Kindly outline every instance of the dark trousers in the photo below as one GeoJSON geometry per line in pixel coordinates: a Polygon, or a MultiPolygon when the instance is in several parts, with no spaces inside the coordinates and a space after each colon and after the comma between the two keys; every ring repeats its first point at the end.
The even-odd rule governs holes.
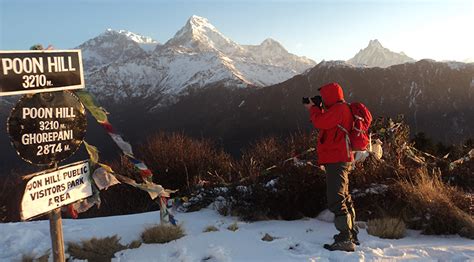
{"type": "Polygon", "coordinates": [[[335,219],[334,221],[336,229],[340,232],[337,239],[342,241],[357,237],[358,230],[355,224],[355,211],[349,189],[349,180],[348,176],[350,171],[350,163],[340,162],[341,163],[326,164],[324,165],[326,172],[327,195],[328,209],[335,214],[335,219]]]}

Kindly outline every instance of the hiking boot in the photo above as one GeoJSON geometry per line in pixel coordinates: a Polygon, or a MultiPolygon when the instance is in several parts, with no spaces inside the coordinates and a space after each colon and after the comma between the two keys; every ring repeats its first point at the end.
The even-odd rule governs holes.
{"type": "Polygon", "coordinates": [[[351,239],[354,244],[358,246],[360,245],[360,242],[358,238],[356,233],[352,232],[352,237],[351,239]]]}
{"type": "MultiPolygon", "coordinates": [[[[354,244],[358,246],[360,245],[360,241],[358,239],[357,234],[354,234],[353,232],[351,239],[351,240],[354,244]]],[[[337,234],[333,236],[333,237],[336,242],[338,241],[342,241],[346,240],[341,234],[337,234]]]]}
{"type": "Polygon", "coordinates": [[[354,252],[355,250],[355,245],[351,240],[348,240],[344,241],[337,241],[330,245],[331,244],[326,244],[322,247],[331,251],[337,251],[354,252]]]}

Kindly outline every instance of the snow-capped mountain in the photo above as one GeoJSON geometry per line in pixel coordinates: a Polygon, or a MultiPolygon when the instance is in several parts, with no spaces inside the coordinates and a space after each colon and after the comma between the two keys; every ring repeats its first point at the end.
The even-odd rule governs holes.
{"type": "MultiPolygon", "coordinates": [[[[115,37],[108,39],[102,35],[89,41],[80,46],[90,47],[89,42],[97,43],[100,39],[99,52],[92,48],[88,48],[87,58],[96,62],[93,68],[86,66],[88,87],[103,98],[110,97],[117,101],[125,97],[148,97],[179,94],[188,87],[202,87],[218,83],[235,86],[263,86],[270,85],[284,81],[315,65],[315,61],[291,54],[277,41],[270,39],[265,40],[259,45],[241,45],[228,38],[221,33],[206,18],[192,16],[176,34],[162,46],[158,45],[152,53],[141,52],[138,43],[127,35],[119,32],[114,33],[115,37]],[[120,46],[124,45],[128,48],[121,48],[123,59],[112,61],[105,59],[102,53],[109,47],[114,49],[116,45],[116,38],[120,38],[120,46]],[[108,61],[102,64],[98,71],[97,61],[108,61]],[[92,60],[92,54],[99,54],[99,59],[92,60]],[[113,41],[107,45],[107,40],[113,41]]],[[[108,31],[107,35],[113,33],[108,31]]]]}
{"type": "Polygon", "coordinates": [[[269,63],[276,66],[291,68],[296,72],[303,72],[308,69],[308,65],[315,65],[313,60],[304,57],[300,57],[293,54],[288,53],[286,49],[278,42],[271,38],[267,38],[259,45],[248,45],[244,46],[247,50],[252,58],[259,63],[269,63]]]}
{"type": "Polygon", "coordinates": [[[401,64],[409,62],[414,62],[415,60],[409,57],[403,52],[399,53],[394,52],[382,46],[380,42],[376,39],[374,40],[370,40],[369,44],[366,48],[362,49],[352,58],[347,61],[349,63],[356,66],[375,67],[381,67],[383,68],[398,64],[401,64]]]}
{"type": "Polygon", "coordinates": [[[131,40],[139,44],[139,46],[143,49],[148,52],[152,51],[157,48],[156,47],[160,45],[160,43],[150,37],[139,35],[135,33],[129,31],[123,30],[119,30],[118,33],[126,36],[131,40]]]}
{"type": "Polygon", "coordinates": [[[125,62],[131,59],[138,58],[145,58],[147,55],[147,50],[156,48],[159,43],[150,38],[138,35],[134,33],[122,30],[116,31],[108,28],[105,32],[96,37],[85,42],[75,49],[82,49],[83,62],[86,73],[88,74],[106,65],[116,62],[125,62]]]}

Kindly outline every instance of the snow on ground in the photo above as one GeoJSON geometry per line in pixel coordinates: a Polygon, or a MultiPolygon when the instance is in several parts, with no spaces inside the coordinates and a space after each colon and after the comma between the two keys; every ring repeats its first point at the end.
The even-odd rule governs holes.
{"type": "MultiPolygon", "coordinates": [[[[118,252],[114,261],[277,261],[392,261],[396,260],[409,261],[474,261],[474,241],[456,236],[425,236],[416,231],[408,231],[408,236],[399,240],[387,240],[368,235],[365,229],[361,230],[360,236],[361,244],[354,253],[326,251],[321,245],[332,241],[332,237],[336,232],[333,224],[315,219],[305,219],[293,221],[266,221],[249,223],[238,221],[233,217],[222,217],[215,211],[208,208],[197,212],[177,214],[177,218],[183,225],[187,234],[184,238],[165,244],[143,244],[140,248],[118,252]],[[211,225],[216,226],[220,231],[203,233],[203,229],[211,225]],[[278,238],[270,242],[260,240],[266,233],[278,238]],[[228,225],[238,222],[239,229],[234,232],[227,230],[228,225]]],[[[139,237],[144,228],[159,222],[159,211],[141,214],[78,220],[63,219],[64,235],[65,241],[77,241],[94,237],[104,237],[119,234],[122,244],[127,244],[139,237]]],[[[0,261],[9,261],[21,259],[22,254],[41,254],[51,247],[48,221],[0,224],[0,261]]]]}

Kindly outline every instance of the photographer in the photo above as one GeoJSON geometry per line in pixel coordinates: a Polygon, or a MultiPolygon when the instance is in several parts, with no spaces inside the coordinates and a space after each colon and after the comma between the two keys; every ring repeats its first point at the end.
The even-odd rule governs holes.
{"type": "Polygon", "coordinates": [[[323,165],[326,172],[327,200],[329,210],[335,214],[335,218],[334,222],[339,234],[335,235],[333,244],[325,244],[324,247],[329,250],[355,251],[355,244],[359,244],[357,237],[358,230],[355,224],[355,212],[349,190],[349,181],[348,177],[353,156],[345,133],[341,127],[347,130],[351,130],[353,123],[353,116],[349,107],[345,102],[342,87],[336,83],[330,83],[319,88],[321,96],[316,96],[312,98],[303,98],[303,102],[310,114],[310,118],[315,128],[319,129],[317,144],[318,164],[323,165]]]}

